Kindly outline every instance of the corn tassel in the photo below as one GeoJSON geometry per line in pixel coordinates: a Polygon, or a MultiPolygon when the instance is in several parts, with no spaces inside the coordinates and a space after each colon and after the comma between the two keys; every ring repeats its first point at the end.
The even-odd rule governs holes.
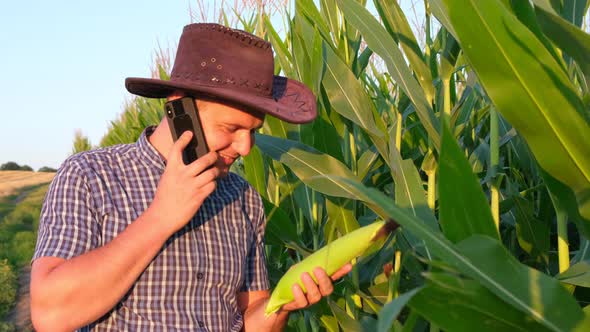
{"type": "Polygon", "coordinates": [[[301,275],[306,271],[317,282],[316,278],[312,271],[317,267],[323,268],[328,275],[332,275],[339,269],[346,264],[362,254],[373,244],[377,241],[383,239],[398,226],[393,220],[389,221],[380,221],[353,231],[330,243],[314,253],[288,270],[280,280],[273,292],[265,309],[265,315],[267,316],[279,310],[283,305],[293,301],[294,299],[291,288],[297,282],[300,286],[305,294],[306,290],[301,280],[301,275]]]}

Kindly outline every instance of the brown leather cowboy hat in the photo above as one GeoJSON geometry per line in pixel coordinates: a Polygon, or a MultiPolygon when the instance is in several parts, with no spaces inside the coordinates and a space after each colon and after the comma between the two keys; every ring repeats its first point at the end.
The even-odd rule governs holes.
{"type": "Polygon", "coordinates": [[[269,43],[249,33],[216,24],[197,23],[185,26],[181,36],[170,80],[151,79],[130,77],[126,79],[125,84],[128,91],[137,95],[154,98],[165,98],[173,92],[180,90],[196,97],[211,98],[228,102],[266,113],[291,123],[305,123],[313,121],[317,114],[316,98],[309,88],[300,82],[284,77],[274,75],[274,62],[272,49],[269,43]]]}

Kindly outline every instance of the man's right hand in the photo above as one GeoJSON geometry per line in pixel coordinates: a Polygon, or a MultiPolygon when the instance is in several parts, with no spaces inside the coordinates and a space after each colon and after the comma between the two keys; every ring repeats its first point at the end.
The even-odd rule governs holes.
{"type": "Polygon", "coordinates": [[[183,227],[193,217],[204,201],[216,188],[216,179],[219,175],[219,169],[211,166],[218,160],[217,152],[210,152],[188,165],[183,164],[182,151],[189,143],[193,134],[189,131],[185,131],[173,145],[168,153],[165,171],[159,181],[155,196],[147,211],[161,226],[169,230],[171,235],[183,227]]]}

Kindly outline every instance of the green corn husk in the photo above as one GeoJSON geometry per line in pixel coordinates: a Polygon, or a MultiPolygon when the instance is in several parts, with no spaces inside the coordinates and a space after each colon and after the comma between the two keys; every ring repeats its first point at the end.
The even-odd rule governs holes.
{"type": "Polygon", "coordinates": [[[265,315],[267,316],[279,310],[283,305],[293,301],[294,299],[291,288],[297,282],[300,286],[305,294],[306,290],[301,280],[302,273],[307,272],[317,282],[315,276],[312,272],[314,268],[319,267],[323,268],[328,275],[332,275],[343,266],[357,257],[361,255],[370,247],[378,241],[385,238],[398,226],[394,221],[380,221],[358,229],[328,244],[291,268],[287,272],[280,280],[273,292],[265,309],[265,315]]]}

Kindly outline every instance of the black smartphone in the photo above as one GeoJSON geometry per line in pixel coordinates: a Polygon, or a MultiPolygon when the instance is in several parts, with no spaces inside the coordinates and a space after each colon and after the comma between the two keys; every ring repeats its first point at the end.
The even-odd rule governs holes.
{"type": "Polygon", "coordinates": [[[193,137],[182,153],[184,163],[188,165],[200,157],[208,153],[208,148],[202,128],[198,112],[194,98],[190,97],[179,98],[165,103],[165,107],[166,117],[174,142],[187,130],[193,132],[193,137]]]}

